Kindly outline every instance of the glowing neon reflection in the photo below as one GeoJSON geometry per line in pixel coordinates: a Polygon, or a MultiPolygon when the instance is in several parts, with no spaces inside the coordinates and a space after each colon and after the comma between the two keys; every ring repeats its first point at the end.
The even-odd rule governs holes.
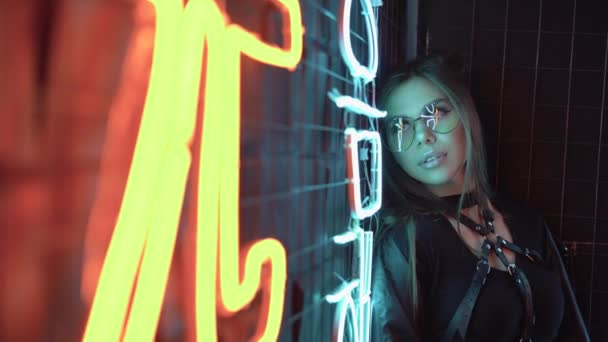
{"type": "Polygon", "coordinates": [[[359,267],[359,276],[361,280],[361,284],[358,289],[359,301],[358,310],[359,308],[359,335],[362,341],[370,341],[371,317],[372,313],[371,296],[372,267],[373,239],[373,231],[359,231],[360,237],[358,240],[357,253],[358,258],[357,262],[359,267]]]}
{"type": "MultiPolygon", "coordinates": [[[[331,303],[337,303],[337,308],[334,326],[336,330],[335,341],[342,342],[344,338],[346,317],[349,313],[353,324],[352,338],[356,341],[369,341],[371,321],[371,278],[373,235],[372,231],[365,231],[359,227],[358,222],[375,214],[381,208],[382,188],[382,156],[380,138],[378,131],[358,130],[349,126],[345,131],[345,139],[349,203],[354,224],[351,230],[333,237],[334,243],[341,245],[354,242],[357,250],[353,263],[356,273],[355,278],[335,292],[326,296],[326,300],[331,303]],[[369,159],[370,181],[369,197],[362,201],[361,183],[359,163],[369,159]],[[359,145],[360,141],[367,141],[371,146],[371,159],[365,154],[361,160],[359,153],[359,145]],[[351,294],[356,290],[356,301],[351,294]]],[[[351,74],[355,88],[355,97],[341,94],[334,88],[327,95],[339,108],[343,108],[352,113],[366,116],[371,119],[384,118],[387,113],[379,110],[358,98],[364,89],[359,88],[361,80],[364,85],[374,80],[378,69],[378,41],[376,20],[370,0],[361,0],[367,30],[368,64],[365,68],[356,58],[352,49],[350,26],[352,0],[342,0],[339,16],[340,46],[341,55],[351,74]]]]}
{"type": "MultiPolygon", "coordinates": [[[[352,263],[356,270],[354,279],[349,282],[343,284],[335,291],[325,296],[325,300],[329,303],[338,303],[336,311],[334,326],[336,330],[336,341],[343,341],[346,318],[349,313],[353,324],[353,341],[369,341],[370,335],[371,309],[371,302],[370,298],[371,290],[371,276],[373,241],[373,233],[370,231],[365,231],[358,226],[353,230],[348,232],[356,235],[356,239],[350,241],[356,244],[355,258],[352,263]]],[[[345,236],[345,233],[334,236],[334,241],[338,240],[340,245],[346,239],[336,237],[345,236]]]]}
{"type": "Polygon", "coordinates": [[[351,231],[348,231],[341,234],[334,236],[333,239],[334,243],[341,245],[349,243],[357,239],[357,234],[351,231]]]}
{"type": "Polygon", "coordinates": [[[166,285],[188,173],[192,158],[190,148],[196,124],[199,87],[205,41],[207,48],[207,70],[202,124],[198,189],[195,312],[197,341],[213,341],[217,339],[216,310],[222,315],[229,315],[240,310],[251,302],[260,288],[263,293],[262,313],[253,340],[272,341],[278,337],[282,315],[286,275],[286,253],[281,243],[273,238],[255,241],[242,251],[239,245],[239,209],[240,111],[240,54],[245,54],[264,63],[293,70],[301,59],[303,31],[299,3],[295,0],[274,0],[283,14],[285,48],[268,45],[237,25],[230,25],[215,3],[209,0],[190,0],[184,10],[181,0],[153,0],[157,21],[152,69],[148,91],[134,155],[119,215],[102,270],[84,335],[86,341],[117,341],[122,337],[127,341],[150,341],[154,338],[166,285]],[[271,279],[264,286],[260,274],[265,264],[271,268],[271,279]],[[127,314],[132,289],[133,297],[130,315],[127,314]]]}

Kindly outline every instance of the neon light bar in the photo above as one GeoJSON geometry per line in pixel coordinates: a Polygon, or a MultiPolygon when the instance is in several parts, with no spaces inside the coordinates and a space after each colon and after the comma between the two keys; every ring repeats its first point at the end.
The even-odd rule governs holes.
{"type": "Polygon", "coordinates": [[[371,4],[371,0],[360,0],[365,18],[367,31],[368,53],[368,66],[364,67],[356,58],[352,49],[350,26],[352,0],[342,0],[339,16],[339,29],[341,37],[340,42],[340,48],[341,54],[345,63],[349,69],[353,78],[362,78],[366,84],[370,82],[376,77],[378,66],[378,45],[376,19],[371,4]]]}
{"type": "Polygon", "coordinates": [[[352,231],[348,231],[341,234],[334,236],[333,239],[334,243],[341,245],[349,243],[357,239],[357,237],[358,237],[356,233],[352,231]]]}
{"type": "Polygon", "coordinates": [[[353,280],[340,286],[341,287],[334,292],[325,296],[325,298],[328,303],[337,303],[341,301],[348,296],[349,296],[353,289],[354,289],[359,286],[360,281],[357,279],[353,280]]]}
{"type": "Polygon", "coordinates": [[[349,184],[348,189],[351,212],[352,217],[361,220],[370,216],[377,212],[381,208],[382,190],[382,166],[381,161],[382,159],[381,142],[379,133],[375,131],[358,131],[352,128],[345,129],[346,143],[346,148],[347,168],[349,184]],[[372,186],[370,190],[370,203],[364,208],[362,204],[361,193],[361,184],[359,166],[359,154],[358,143],[361,141],[368,141],[372,144],[371,155],[371,160],[372,186]]]}
{"type": "Polygon", "coordinates": [[[352,340],[355,342],[361,341],[359,335],[359,322],[357,319],[356,306],[353,298],[351,295],[352,289],[355,287],[348,287],[349,291],[345,291],[343,295],[340,300],[336,302],[337,304],[336,315],[334,323],[334,326],[337,331],[336,337],[337,341],[344,341],[344,334],[346,319],[347,316],[350,312],[350,315],[354,329],[352,330],[353,336],[352,340]]]}
{"type": "Polygon", "coordinates": [[[361,280],[361,284],[358,290],[359,299],[358,303],[359,315],[359,335],[362,341],[370,341],[370,331],[372,308],[370,294],[371,296],[371,288],[373,241],[373,232],[360,230],[359,233],[360,237],[358,241],[358,250],[357,252],[359,268],[359,276],[361,280]]]}
{"type": "Polygon", "coordinates": [[[386,111],[381,111],[358,99],[345,95],[341,95],[336,89],[332,89],[328,94],[329,98],[335,103],[337,107],[341,108],[345,108],[350,111],[354,113],[363,115],[367,116],[371,118],[381,118],[386,117],[387,113],[386,111]]]}
{"type": "Polygon", "coordinates": [[[351,318],[354,325],[354,329],[353,333],[355,341],[368,341],[370,336],[371,310],[371,302],[370,298],[371,290],[372,253],[373,245],[373,232],[364,230],[357,226],[354,230],[335,236],[334,241],[337,237],[344,236],[348,233],[355,235],[356,239],[350,241],[356,243],[355,259],[353,261],[353,265],[357,271],[355,275],[356,278],[347,283],[341,284],[343,285],[332,293],[325,296],[326,301],[330,303],[338,303],[335,320],[335,326],[337,330],[337,341],[342,341],[344,334],[346,315],[350,313],[351,318]],[[357,300],[353,299],[352,293],[356,290],[357,300]]]}

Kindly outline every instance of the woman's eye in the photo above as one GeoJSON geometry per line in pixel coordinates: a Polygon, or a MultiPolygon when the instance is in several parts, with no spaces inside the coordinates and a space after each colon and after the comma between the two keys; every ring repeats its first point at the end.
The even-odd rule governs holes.
{"type": "Polygon", "coordinates": [[[448,108],[437,107],[436,110],[437,111],[439,116],[442,117],[446,116],[451,113],[451,110],[447,109],[448,108]]]}

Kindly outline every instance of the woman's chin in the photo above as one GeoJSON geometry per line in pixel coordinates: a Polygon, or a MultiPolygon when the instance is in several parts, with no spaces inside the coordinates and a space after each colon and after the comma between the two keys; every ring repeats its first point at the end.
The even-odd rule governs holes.
{"type": "Polygon", "coordinates": [[[426,185],[429,189],[433,191],[441,189],[453,189],[460,189],[463,187],[458,187],[458,183],[461,183],[460,177],[458,177],[454,174],[458,172],[449,172],[449,170],[440,170],[443,172],[436,172],[432,174],[427,174],[419,178],[419,181],[426,185]]]}

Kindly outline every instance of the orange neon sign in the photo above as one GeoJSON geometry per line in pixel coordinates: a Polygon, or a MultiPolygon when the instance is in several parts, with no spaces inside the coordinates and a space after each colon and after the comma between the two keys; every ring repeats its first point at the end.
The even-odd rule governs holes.
{"type": "Polygon", "coordinates": [[[100,276],[83,339],[87,341],[152,341],[155,335],[167,282],[192,155],[190,148],[195,132],[203,55],[206,51],[207,71],[204,76],[205,88],[202,120],[197,197],[196,291],[195,300],[196,340],[217,341],[216,314],[229,315],[240,310],[252,301],[261,284],[261,267],[266,264],[271,270],[270,285],[263,289],[263,310],[253,339],[268,341],[277,340],[282,316],[286,276],[286,251],[279,241],[269,238],[256,241],[244,249],[239,246],[240,76],[241,54],[266,64],[294,70],[301,58],[303,31],[299,3],[295,0],[273,0],[283,13],[285,48],[269,45],[238,25],[231,23],[212,0],[190,0],[184,9],[181,0],[152,0],[156,13],[156,30],[152,65],[148,90],[134,154],[117,221],[100,276]]]}

